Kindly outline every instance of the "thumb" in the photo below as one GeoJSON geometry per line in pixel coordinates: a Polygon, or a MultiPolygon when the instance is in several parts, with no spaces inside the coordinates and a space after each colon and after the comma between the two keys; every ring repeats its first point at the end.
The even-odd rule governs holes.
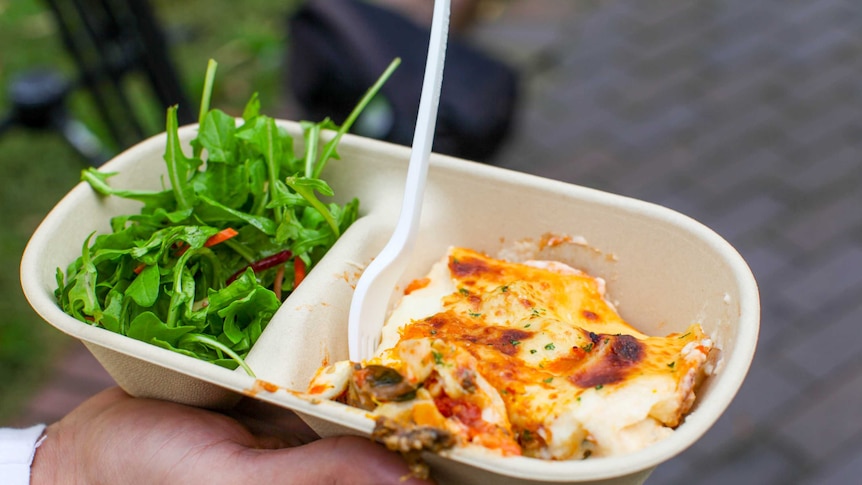
{"type": "Polygon", "coordinates": [[[343,436],[318,440],[302,446],[273,450],[249,450],[253,455],[251,459],[246,461],[245,465],[251,468],[245,478],[252,476],[263,478],[263,483],[314,483],[338,485],[428,485],[434,482],[410,477],[407,464],[400,456],[365,438],[354,436],[343,436]]]}

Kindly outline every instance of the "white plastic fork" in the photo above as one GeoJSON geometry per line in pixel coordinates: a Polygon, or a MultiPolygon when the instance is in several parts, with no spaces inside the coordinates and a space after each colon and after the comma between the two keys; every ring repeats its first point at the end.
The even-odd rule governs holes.
{"type": "Polygon", "coordinates": [[[409,261],[418,230],[431,150],[435,131],[448,33],[450,0],[435,0],[431,27],[428,53],[411,153],[407,173],[401,210],[394,232],[383,249],[364,271],[357,283],[350,306],[348,327],[349,359],[355,362],[360,362],[371,357],[379,344],[381,331],[392,294],[409,261]]]}

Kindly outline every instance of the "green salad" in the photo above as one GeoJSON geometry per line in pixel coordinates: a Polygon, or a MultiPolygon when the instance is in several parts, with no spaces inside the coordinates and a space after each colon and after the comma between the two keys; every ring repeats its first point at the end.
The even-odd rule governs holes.
{"type": "Polygon", "coordinates": [[[179,140],[176,107],[167,109],[165,162],[168,172],[165,191],[139,191],[114,188],[107,181],[114,174],[87,168],[81,175],[99,194],[133,199],[143,203],[140,213],[113,217],[110,234],[92,234],[83,242],[81,255],[64,271],[58,267],[56,298],[64,311],[80,321],[235,370],[239,365],[251,376],[253,372],[243,360],[283,301],[358,216],[359,201],[355,198],[342,205],[325,201],[334,191],[320,176],[329,159],[338,159],[337,144],[400,62],[396,58],[340,127],[327,118],[319,123],[301,122],[304,151],[295,154],[293,138],[262,112],[257,94],[248,101],[240,120],[209,106],[217,63],[209,62],[202,98],[198,134],[191,142],[191,157],[184,153],[179,140]],[[332,129],[336,134],[323,144],[321,133],[332,129]]]}

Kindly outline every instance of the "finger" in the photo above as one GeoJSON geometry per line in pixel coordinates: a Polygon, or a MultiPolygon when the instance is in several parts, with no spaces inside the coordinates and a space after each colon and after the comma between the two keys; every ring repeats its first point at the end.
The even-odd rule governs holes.
{"type": "Polygon", "coordinates": [[[412,478],[406,463],[400,456],[365,438],[353,436],[345,436],[323,439],[299,447],[279,450],[258,450],[243,464],[251,468],[266,483],[323,483],[337,485],[426,485],[434,482],[412,478]]]}
{"type": "Polygon", "coordinates": [[[86,402],[87,406],[80,406],[74,409],[70,414],[75,415],[80,415],[80,418],[86,420],[101,413],[106,409],[118,403],[134,399],[119,387],[111,387],[100,392],[90,398],[86,402]]]}
{"type": "Polygon", "coordinates": [[[231,410],[227,414],[237,420],[252,432],[259,440],[259,448],[279,448],[299,446],[316,440],[320,438],[307,424],[292,411],[255,399],[246,399],[242,400],[231,410]]]}

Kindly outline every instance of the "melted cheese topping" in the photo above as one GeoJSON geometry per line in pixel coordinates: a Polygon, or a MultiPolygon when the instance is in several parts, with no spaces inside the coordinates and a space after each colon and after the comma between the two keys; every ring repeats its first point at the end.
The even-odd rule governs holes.
{"type": "MultiPolygon", "coordinates": [[[[521,264],[498,260],[468,249],[453,247],[445,258],[433,267],[428,276],[408,286],[408,292],[385,324],[379,351],[366,365],[382,365],[398,371],[418,391],[412,400],[382,403],[373,412],[412,426],[432,426],[453,432],[462,446],[479,445],[509,455],[521,454],[548,459],[570,459],[618,454],[638,450],[669,435],[694,402],[694,392],[712,344],[697,323],[683,333],[659,337],[646,336],[627,324],[604,298],[604,282],[558,262],[529,262],[521,264]]],[[[317,373],[308,393],[331,398],[343,391],[351,366],[338,363],[317,373]]]]}

